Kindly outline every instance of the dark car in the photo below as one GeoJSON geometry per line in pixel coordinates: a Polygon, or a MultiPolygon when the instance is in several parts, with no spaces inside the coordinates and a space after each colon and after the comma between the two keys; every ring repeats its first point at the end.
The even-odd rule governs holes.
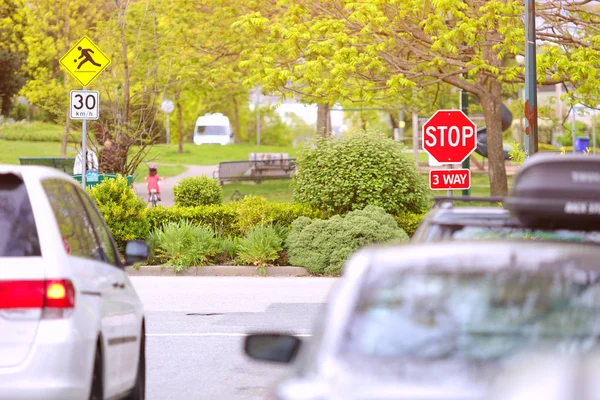
{"type": "Polygon", "coordinates": [[[311,341],[303,344],[299,338],[282,334],[251,334],[246,341],[246,353],[255,359],[292,363],[292,371],[274,387],[271,399],[285,400],[314,399],[374,400],[379,399],[487,399],[519,356],[540,351],[559,355],[564,343],[586,344],[585,351],[596,350],[600,326],[600,248],[595,245],[565,242],[549,246],[544,242],[504,241],[449,242],[367,249],[357,254],[348,262],[343,276],[331,296],[326,312],[318,322],[311,341]]]}
{"type": "Polygon", "coordinates": [[[469,206],[456,206],[456,203],[486,202],[500,204],[504,198],[464,198],[458,197],[452,198],[442,197],[437,199],[433,209],[425,215],[410,241],[417,243],[459,240],[504,239],[518,239],[556,241],[570,241],[600,243],[600,231],[587,232],[570,229],[537,229],[522,222],[503,207],[481,206],[477,207],[469,206]]]}

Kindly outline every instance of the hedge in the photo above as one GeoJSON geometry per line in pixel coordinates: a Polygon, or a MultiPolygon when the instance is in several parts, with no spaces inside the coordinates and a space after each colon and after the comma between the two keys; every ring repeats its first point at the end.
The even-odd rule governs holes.
{"type": "Polygon", "coordinates": [[[249,196],[241,201],[224,205],[211,205],[191,207],[177,207],[167,208],[161,206],[150,208],[147,215],[151,229],[159,227],[166,223],[187,220],[203,225],[209,225],[214,231],[223,235],[242,236],[246,234],[256,226],[276,225],[289,226],[299,217],[304,216],[311,218],[318,218],[325,217],[322,213],[307,205],[269,202],[264,198],[249,196]]]}

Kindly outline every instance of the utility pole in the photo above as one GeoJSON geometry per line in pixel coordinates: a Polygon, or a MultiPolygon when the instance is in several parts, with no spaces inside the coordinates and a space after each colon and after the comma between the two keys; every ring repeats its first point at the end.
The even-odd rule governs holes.
{"type": "Polygon", "coordinates": [[[536,19],[535,0],[526,0],[525,9],[525,32],[526,36],[525,47],[525,101],[524,112],[526,120],[526,134],[525,147],[527,158],[538,151],[538,125],[537,84],[536,61],[536,19]]]}

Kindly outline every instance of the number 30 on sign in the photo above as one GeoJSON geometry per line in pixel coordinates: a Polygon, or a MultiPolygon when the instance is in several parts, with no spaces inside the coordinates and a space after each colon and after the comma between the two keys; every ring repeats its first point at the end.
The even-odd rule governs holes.
{"type": "Polygon", "coordinates": [[[99,91],[77,90],[70,91],[70,119],[87,120],[97,120],[99,117],[99,91]]]}

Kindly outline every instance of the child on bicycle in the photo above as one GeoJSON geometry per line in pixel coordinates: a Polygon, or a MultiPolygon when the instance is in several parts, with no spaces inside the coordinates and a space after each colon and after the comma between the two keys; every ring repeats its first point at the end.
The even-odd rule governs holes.
{"type": "Polygon", "coordinates": [[[157,172],[157,168],[155,164],[152,164],[149,168],[149,173],[145,180],[148,181],[147,190],[148,188],[148,202],[152,201],[152,190],[156,191],[158,201],[161,201],[159,181],[165,180],[159,176],[157,172]]]}

